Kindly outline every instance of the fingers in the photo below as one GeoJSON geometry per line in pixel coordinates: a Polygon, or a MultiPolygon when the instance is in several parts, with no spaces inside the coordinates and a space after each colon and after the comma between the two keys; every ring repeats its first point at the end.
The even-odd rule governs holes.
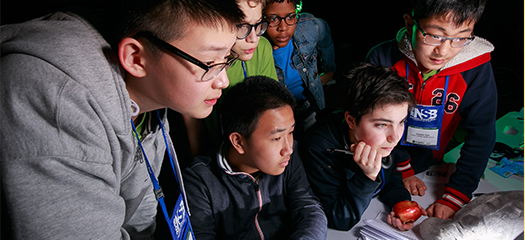
{"type": "Polygon", "coordinates": [[[433,216],[437,218],[440,218],[445,220],[450,219],[454,216],[455,212],[453,209],[445,205],[437,203],[434,203],[433,206],[434,206],[433,211],[433,216]]]}
{"type": "Polygon", "coordinates": [[[418,191],[419,196],[423,196],[425,193],[425,192],[427,189],[426,185],[419,179],[417,180],[421,181],[417,184],[416,183],[416,187],[418,191]]]}
{"type": "Polygon", "coordinates": [[[423,181],[418,178],[415,176],[411,176],[404,179],[403,180],[405,187],[412,195],[417,195],[422,196],[424,195],[427,188],[423,181]]]}
{"type": "Polygon", "coordinates": [[[395,216],[394,212],[392,212],[387,216],[387,220],[389,224],[398,229],[401,231],[405,231],[409,230],[413,227],[414,223],[412,222],[408,222],[410,223],[403,224],[399,218],[395,217],[395,216]]]}
{"type": "Polygon", "coordinates": [[[413,225],[414,227],[414,222],[410,222],[405,224],[404,223],[401,227],[403,228],[399,228],[400,230],[405,231],[412,229],[413,225]]]}
{"type": "Polygon", "coordinates": [[[416,185],[412,183],[409,185],[410,191],[410,193],[413,195],[419,195],[419,191],[416,185]]]}
{"type": "Polygon", "coordinates": [[[354,150],[354,159],[357,163],[361,163],[363,165],[379,168],[381,167],[381,163],[382,157],[380,153],[379,153],[369,145],[363,142],[359,142],[358,144],[352,144],[351,149],[353,148],[354,150]]]}
{"type": "Polygon", "coordinates": [[[425,211],[425,207],[424,209],[420,204],[419,206],[421,213],[423,214],[421,215],[428,216],[428,214],[426,210],[425,211]]]}
{"type": "Polygon", "coordinates": [[[434,211],[435,203],[430,206],[430,207],[426,209],[427,215],[427,216],[432,217],[434,217],[434,211]]]}
{"type": "Polygon", "coordinates": [[[382,156],[374,149],[369,145],[363,142],[359,142],[358,144],[353,144],[350,149],[354,149],[354,160],[358,165],[366,176],[368,176],[372,180],[376,180],[378,174],[381,169],[381,162],[382,156]]]}

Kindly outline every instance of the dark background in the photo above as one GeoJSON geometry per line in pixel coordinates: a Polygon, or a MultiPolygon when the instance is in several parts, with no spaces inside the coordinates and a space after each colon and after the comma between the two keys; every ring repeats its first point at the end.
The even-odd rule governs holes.
{"type": "MultiPolygon", "coordinates": [[[[330,26],[335,48],[337,69],[342,71],[348,64],[364,61],[369,50],[374,46],[384,41],[394,38],[399,29],[404,26],[403,15],[409,10],[409,0],[395,1],[351,1],[341,0],[335,1],[303,0],[303,12],[309,12],[320,18],[324,19],[330,26]]],[[[497,119],[511,111],[518,111],[523,108],[524,96],[524,82],[523,78],[524,70],[524,28],[523,1],[509,0],[488,0],[484,13],[480,21],[475,25],[475,34],[488,40],[496,47],[492,54],[492,64],[499,94],[497,119]]],[[[10,24],[29,20],[74,4],[85,7],[101,20],[103,26],[107,22],[113,11],[115,0],[34,0],[4,1],[0,3],[0,24],[10,24]]],[[[340,107],[342,95],[340,72],[335,72],[334,77],[336,83],[325,87],[327,107],[340,107]]],[[[168,233],[163,224],[159,224],[156,237],[163,238],[163,234],[168,233]]],[[[455,137],[447,147],[452,148],[461,142],[461,138],[455,137]]],[[[173,176],[161,174],[158,179],[166,179],[172,182],[173,176]]],[[[174,198],[169,195],[170,191],[165,192],[167,199],[174,198]]],[[[168,209],[172,209],[172,204],[168,204],[168,209]]]]}
{"type": "MultiPolygon", "coordinates": [[[[336,60],[338,70],[342,70],[345,65],[355,62],[364,61],[369,50],[374,46],[380,43],[394,38],[398,30],[404,26],[403,15],[408,12],[410,1],[338,1],[334,3],[329,1],[303,0],[303,11],[312,13],[317,17],[324,19],[330,25],[335,46],[336,60]]],[[[474,29],[475,35],[486,39],[494,45],[495,49],[492,53],[492,64],[498,90],[498,108],[497,119],[511,111],[520,111],[524,102],[524,61],[524,28],[523,1],[499,0],[488,0],[484,13],[474,29]]],[[[340,99],[331,99],[342,94],[326,94],[327,105],[337,105],[340,99]]],[[[332,91],[334,86],[330,86],[326,92],[332,91]]],[[[335,79],[339,79],[337,73],[335,79]]]]}
{"type": "MultiPolygon", "coordinates": [[[[398,30],[404,26],[403,16],[409,8],[409,1],[333,1],[303,0],[303,12],[309,12],[320,18],[324,19],[330,26],[335,47],[336,63],[339,70],[352,63],[364,61],[367,53],[372,47],[384,41],[394,38],[398,30]]],[[[523,1],[507,0],[488,0],[484,13],[480,21],[476,25],[474,34],[488,40],[496,47],[492,54],[492,63],[498,89],[499,98],[498,105],[498,118],[510,111],[518,111],[523,107],[524,97],[523,92],[524,56],[524,28],[523,1]]],[[[73,4],[80,5],[87,8],[94,14],[104,19],[112,13],[115,1],[109,0],[42,0],[4,1],[0,4],[1,14],[0,24],[14,23],[28,20],[37,17],[73,4]]],[[[335,84],[327,87],[327,106],[340,106],[340,84],[335,84]]],[[[336,72],[334,79],[339,79],[339,72],[336,72]]]]}

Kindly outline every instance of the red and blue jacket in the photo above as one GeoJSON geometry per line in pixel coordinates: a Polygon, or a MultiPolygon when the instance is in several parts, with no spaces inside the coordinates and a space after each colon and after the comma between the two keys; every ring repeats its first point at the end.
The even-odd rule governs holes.
{"type": "Polygon", "coordinates": [[[399,75],[406,78],[408,69],[408,80],[410,90],[414,95],[418,104],[425,105],[441,105],[443,101],[443,95],[446,77],[449,76],[449,81],[441,130],[440,146],[439,150],[432,150],[415,147],[397,147],[406,150],[406,158],[396,162],[398,171],[402,172],[404,178],[411,176],[418,172],[424,171],[426,167],[442,160],[445,153],[445,148],[452,137],[459,123],[467,134],[456,165],[456,170],[450,177],[449,181],[445,186],[445,191],[441,199],[436,202],[450,207],[456,211],[469,202],[486,167],[489,156],[492,151],[495,140],[495,121],[497,106],[497,91],[490,61],[490,53],[494,48],[492,44],[486,40],[478,37],[470,44],[466,46],[435,75],[424,81],[417,65],[406,29],[402,29],[398,33],[397,38],[383,43],[373,48],[367,56],[367,61],[377,65],[387,66],[396,70],[399,75]]]}

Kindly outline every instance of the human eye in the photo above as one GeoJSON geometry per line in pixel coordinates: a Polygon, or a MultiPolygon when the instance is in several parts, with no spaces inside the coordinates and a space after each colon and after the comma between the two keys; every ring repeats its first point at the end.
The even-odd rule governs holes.
{"type": "Polygon", "coordinates": [[[271,139],[271,141],[278,141],[282,138],[281,137],[278,137],[271,139]]]}
{"type": "Polygon", "coordinates": [[[430,36],[433,40],[440,41],[442,40],[442,37],[437,35],[433,35],[429,34],[428,36],[430,36]]]}
{"type": "Polygon", "coordinates": [[[382,123],[375,124],[376,127],[380,129],[386,128],[387,126],[388,125],[383,123],[382,123]]]}
{"type": "Polygon", "coordinates": [[[293,13],[291,14],[290,14],[286,16],[286,20],[292,20],[297,17],[296,16],[296,15],[297,14],[293,13]]]}
{"type": "Polygon", "coordinates": [[[208,66],[212,66],[215,62],[216,61],[209,61],[207,62],[203,62],[204,64],[208,66]]]}
{"type": "Polygon", "coordinates": [[[237,28],[240,30],[245,30],[249,28],[250,27],[249,24],[245,23],[237,25],[237,28]]]}
{"type": "Polygon", "coordinates": [[[469,39],[467,38],[457,38],[453,39],[454,42],[459,43],[463,43],[467,41],[469,39]]]}
{"type": "Polygon", "coordinates": [[[269,22],[273,23],[278,21],[278,19],[276,15],[270,15],[265,17],[269,22]]]}

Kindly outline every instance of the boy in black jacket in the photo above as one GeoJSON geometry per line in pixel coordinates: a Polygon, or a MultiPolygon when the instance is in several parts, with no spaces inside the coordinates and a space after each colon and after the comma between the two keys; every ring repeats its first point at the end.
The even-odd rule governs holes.
{"type": "MultiPolygon", "coordinates": [[[[358,222],[374,196],[379,193],[380,199],[391,209],[398,202],[411,199],[409,192],[404,187],[401,174],[397,172],[391,161],[395,157],[394,148],[400,139],[404,129],[404,125],[409,109],[413,107],[415,101],[413,96],[408,90],[407,82],[393,71],[387,68],[377,67],[370,64],[361,64],[344,75],[348,80],[349,84],[346,93],[344,108],[344,112],[335,112],[328,116],[326,123],[320,125],[306,146],[301,146],[305,168],[313,190],[320,200],[328,219],[328,227],[340,230],[349,230],[358,222]]],[[[388,218],[389,223],[401,230],[408,230],[413,227],[413,223],[402,224],[391,212],[388,218]]],[[[423,215],[427,213],[422,209],[423,215]]]]}
{"type": "Polygon", "coordinates": [[[224,142],[213,157],[197,157],[183,174],[191,213],[190,219],[197,239],[326,239],[327,221],[319,202],[311,190],[293,139],[295,124],[292,107],[296,104],[294,98],[285,86],[270,78],[261,76],[247,78],[230,89],[223,100],[222,125],[224,129],[224,142]]]}

